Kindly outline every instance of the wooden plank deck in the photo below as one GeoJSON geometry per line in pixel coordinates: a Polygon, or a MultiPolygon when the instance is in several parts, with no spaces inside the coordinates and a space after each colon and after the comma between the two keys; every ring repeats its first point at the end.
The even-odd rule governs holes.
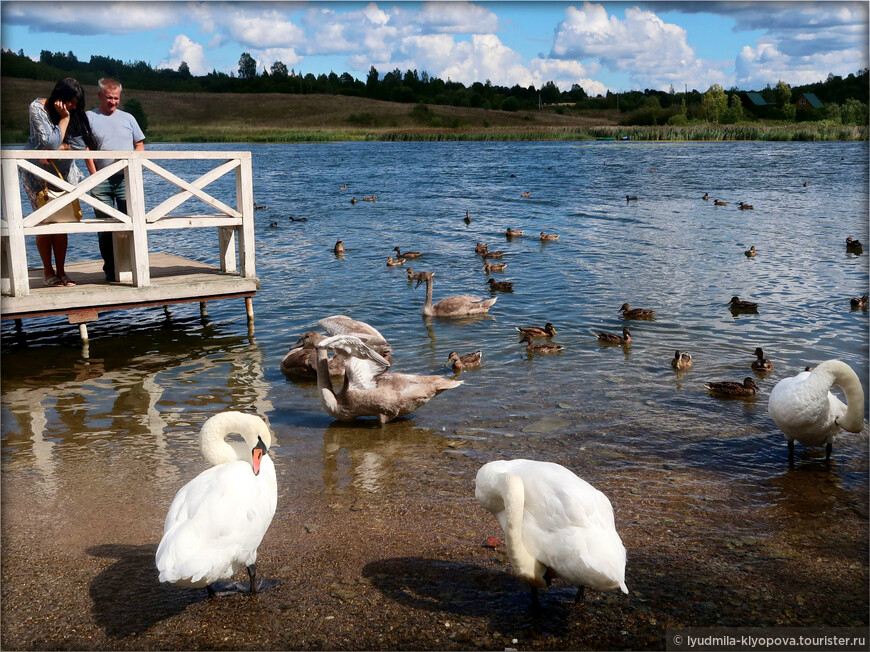
{"type": "Polygon", "coordinates": [[[190,302],[201,302],[229,298],[250,298],[259,290],[259,279],[255,277],[244,278],[238,274],[223,273],[220,268],[171,254],[154,252],[149,255],[151,286],[137,288],[130,283],[106,282],[102,268],[103,260],[72,263],[66,265],[66,272],[78,285],[71,287],[44,287],[42,267],[28,269],[30,292],[28,296],[16,297],[4,295],[0,299],[0,315],[4,319],[18,319],[43,316],[67,315],[71,324],[96,320],[100,312],[129,308],[190,302]]]}

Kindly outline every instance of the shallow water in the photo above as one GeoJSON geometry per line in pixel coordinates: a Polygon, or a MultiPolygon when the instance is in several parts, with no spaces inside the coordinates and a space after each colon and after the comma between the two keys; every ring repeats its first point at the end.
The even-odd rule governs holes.
{"type": "MultiPolygon", "coordinates": [[[[4,486],[26,481],[49,507],[61,499],[75,512],[103,494],[137,494],[143,487],[118,487],[120,469],[146,480],[149,491],[169,495],[201,468],[194,437],[205,418],[226,408],[253,411],[267,418],[277,436],[276,466],[287,465],[314,490],[376,493],[389,490],[398,463],[443,469],[445,446],[483,461],[510,456],[576,460],[576,470],[613,488],[625,477],[641,495],[669,488],[657,471],[678,468],[686,479],[681,500],[692,501],[693,486],[722,495],[724,502],[711,504],[696,536],[721,536],[719,508],[740,512],[749,531],[756,519],[777,523],[811,512],[822,529],[850,510],[866,524],[867,432],[839,436],[830,468],[819,463],[824,451],[798,448],[796,470],[787,469],[785,442],[767,413],[767,398],[776,381],[830,357],[852,365],[868,390],[868,312],[850,310],[849,297],[868,293],[868,256],[846,253],[845,236],[868,240],[868,155],[866,143],[372,143],[240,146],[253,152],[256,202],[269,207],[256,212],[257,270],[262,286],[254,300],[255,330],[249,333],[242,301],[210,302],[208,319],[201,321],[196,304],[173,307],[168,319],[160,308],[107,314],[89,327],[91,342],[85,358],[75,328],[61,320],[26,320],[23,333],[2,322],[2,465],[4,486]],[[395,371],[452,375],[445,365],[449,351],[483,350],[483,367],[461,374],[462,386],[437,397],[410,417],[380,429],[369,423],[337,424],[320,409],[314,382],[286,379],[278,369],[282,356],[301,333],[332,314],[346,314],[376,326],[392,344],[395,371]],[[515,282],[513,293],[500,293],[489,317],[456,321],[421,318],[424,291],[408,283],[404,268],[384,265],[394,247],[425,252],[411,267],[435,272],[435,300],[450,294],[490,295],[475,242],[503,251],[508,270],[494,277],[515,282]],[[562,353],[530,356],[517,341],[514,325],[541,325],[553,322],[562,353]],[[617,311],[623,302],[657,311],[654,322],[631,321],[632,346],[601,346],[591,331],[619,332],[625,324],[617,311]],[[761,389],[755,400],[723,400],[708,396],[704,381],[741,379],[753,376],[761,389]],[[668,365],[675,349],[691,351],[695,368],[676,375],[668,365]],[[726,304],[732,295],[760,303],[758,314],[733,315],[726,304]],[[766,377],[750,371],[756,345],[776,366],[766,377]],[[505,228],[525,229],[525,236],[507,241],[505,228]],[[558,242],[540,242],[540,231],[561,234],[558,242]],[[347,250],[340,260],[331,251],[338,238],[347,250]],[[752,260],[742,254],[752,244],[760,253],[752,260]],[[740,199],[754,205],[754,211],[737,210],[740,199]],[[713,197],[730,201],[726,207],[713,206],[713,197]]],[[[217,264],[211,238],[195,233],[154,236],[154,248],[217,264]]],[[[95,257],[96,238],[71,238],[70,260],[95,257]]],[[[654,520],[656,508],[637,502],[631,511],[654,520]]]]}

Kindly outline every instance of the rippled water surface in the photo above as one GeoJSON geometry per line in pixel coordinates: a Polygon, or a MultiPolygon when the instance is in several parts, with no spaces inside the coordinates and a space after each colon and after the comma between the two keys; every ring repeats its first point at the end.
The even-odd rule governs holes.
{"type": "MultiPolygon", "coordinates": [[[[94,454],[119,452],[147,468],[150,481],[171,492],[200,466],[193,439],[204,419],[225,408],[255,411],[268,419],[277,436],[276,460],[300,462],[326,490],[340,483],[374,493],[390,485],[390,461],[444,448],[442,437],[475,442],[474,452],[484,460],[521,453],[544,460],[567,448],[586,451],[581,457],[604,474],[679,464],[707,483],[721,483],[743,507],[789,514],[808,505],[830,515],[867,492],[867,436],[844,433],[837,441],[824,495],[795,499],[792,476],[785,474],[785,442],[767,413],[767,398],[775,382],[830,357],[851,364],[868,387],[868,315],[850,309],[849,298],[868,293],[868,255],[846,253],[845,236],[868,240],[868,160],[866,143],[591,143],[377,143],[229,146],[253,151],[256,203],[269,207],[256,212],[256,265],[262,288],[254,299],[255,331],[249,334],[242,300],[210,303],[208,320],[201,320],[196,304],[173,307],[169,318],[158,308],[106,314],[90,326],[91,346],[84,357],[76,328],[60,320],[26,320],[22,334],[3,321],[2,398],[3,468],[8,479],[22,473],[49,495],[65,486],[76,463],[93,474],[88,486],[99,494],[102,478],[94,454]],[[278,368],[283,355],[300,334],[332,314],[346,314],[376,326],[392,344],[395,371],[452,375],[445,365],[449,351],[483,350],[483,368],[461,374],[464,384],[382,430],[369,424],[337,425],[321,410],[313,382],[286,379],[278,368]],[[503,251],[508,270],[495,277],[515,283],[513,293],[501,293],[489,316],[470,320],[426,320],[420,314],[426,291],[409,284],[403,268],[384,265],[394,246],[425,252],[412,268],[435,271],[435,300],[450,294],[490,295],[475,243],[503,251]],[[519,343],[514,325],[542,325],[549,320],[558,328],[559,355],[529,355],[519,343]],[[620,331],[625,324],[617,311],[622,303],[656,310],[654,322],[631,322],[632,346],[602,347],[591,331],[620,331]],[[761,390],[754,400],[721,400],[707,395],[705,380],[739,380],[753,375],[761,390]],[[668,365],[675,349],[691,351],[695,368],[678,376],[668,365]],[[733,315],[726,304],[732,295],[760,303],[758,314],[733,315]],[[765,377],[754,375],[749,366],[759,345],[776,368],[765,377]],[[523,238],[505,239],[507,227],[526,230],[523,238]],[[559,233],[559,241],[541,243],[539,232],[559,233]],[[340,260],[331,251],[340,238],[347,251],[340,260]],[[743,256],[751,244],[759,249],[756,259],[743,256]],[[736,209],[740,200],[754,205],[753,212],[736,209]],[[349,202],[373,194],[377,202],[349,202]],[[172,453],[186,451],[187,463],[172,453]]],[[[217,264],[213,233],[156,233],[151,247],[217,264]]],[[[70,260],[95,258],[96,238],[71,237],[70,260]]],[[[814,466],[823,452],[798,448],[798,466],[814,466]]],[[[432,453],[431,465],[444,465],[444,457],[432,453]]]]}

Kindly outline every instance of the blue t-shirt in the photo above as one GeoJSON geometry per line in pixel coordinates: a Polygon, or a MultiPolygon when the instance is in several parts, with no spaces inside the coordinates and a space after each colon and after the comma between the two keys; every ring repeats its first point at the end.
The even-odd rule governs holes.
{"type": "MultiPolygon", "coordinates": [[[[131,114],[118,109],[114,111],[112,115],[105,115],[97,108],[87,112],[91,128],[99,144],[101,150],[130,151],[134,150],[135,143],[145,140],[145,136],[135,119],[131,114]]],[[[95,159],[94,163],[98,170],[112,163],[113,159],[95,159]]]]}

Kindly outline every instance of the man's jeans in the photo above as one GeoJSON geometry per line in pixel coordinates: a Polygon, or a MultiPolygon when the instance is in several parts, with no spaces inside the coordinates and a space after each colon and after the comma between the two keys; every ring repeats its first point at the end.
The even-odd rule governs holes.
{"type": "MultiPolygon", "coordinates": [[[[125,174],[121,171],[94,187],[90,194],[95,198],[110,206],[115,207],[121,213],[127,214],[125,174]]],[[[115,281],[113,237],[113,232],[99,232],[98,237],[100,253],[104,261],[103,270],[108,281],[115,281]]],[[[95,209],[95,216],[99,218],[112,219],[107,215],[95,209]]]]}

